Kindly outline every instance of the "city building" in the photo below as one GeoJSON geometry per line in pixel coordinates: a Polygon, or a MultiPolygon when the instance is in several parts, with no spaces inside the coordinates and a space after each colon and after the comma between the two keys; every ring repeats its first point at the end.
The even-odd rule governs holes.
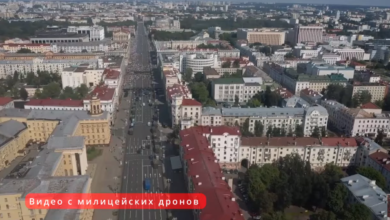
{"type": "Polygon", "coordinates": [[[193,193],[201,193],[207,196],[207,204],[205,208],[201,210],[193,210],[195,220],[206,220],[215,219],[215,220],[224,219],[245,220],[227,182],[225,180],[220,165],[225,168],[228,167],[220,162],[229,161],[229,164],[237,164],[231,161],[235,160],[233,155],[237,153],[239,142],[239,130],[235,128],[223,126],[213,127],[204,127],[198,126],[180,131],[180,154],[183,167],[183,173],[188,192],[193,193]]]}
{"type": "Polygon", "coordinates": [[[270,164],[282,157],[293,154],[297,154],[305,161],[310,162],[311,168],[314,169],[320,170],[327,164],[332,163],[337,166],[344,167],[352,166],[357,164],[358,144],[354,138],[328,138],[324,137],[320,138],[308,137],[251,137],[247,138],[242,138],[238,153],[240,162],[245,160],[248,165],[256,164],[260,166],[267,164],[270,164]]]}
{"type": "Polygon", "coordinates": [[[172,102],[172,116],[176,119],[172,121],[172,124],[176,124],[176,125],[180,124],[182,129],[184,129],[199,125],[201,120],[202,110],[202,104],[197,101],[193,99],[183,99],[178,96],[174,96],[172,102]],[[177,106],[181,106],[178,109],[177,106]]]}
{"type": "Polygon", "coordinates": [[[224,78],[214,79],[212,82],[212,96],[217,102],[234,103],[237,98],[239,103],[243,103],[246,102],[259,92],[262,91],[262,78],[258,77],[245,77],[243,78],[224,78]]]}
{"type": "Polygon", "coordinates": [[[361,92],[366,91],[371,94],[371,101],[373,102],[377,101],[381,101],[384,99],[388,92],[387,85],[382,84],[378,83],[369,83],[355,82],[351,85],[352,87],[352,97],[355,95],[359,95],[361,92]]]}
{"type": "Polygon", "coordinates": [[[388,113],[370,113],[360,108],[348,108],[340,103],[332,100],[325,100],[320,104],[326,108],[329,114],[329,125],[333,127],[335,131],[336,131],[343,135],[352,136],[350,137],[359,136],[368,136],[375,137],[379,131],[383,132],[386,136],[390,131],[389,126],[390,118],[388,113]]]}
{"type": "Polygon", "coordinates": [[[113,32],[113,41],[116,42],[123,42],[128,43],[131,37],[131,34],[129,30],[118,30],[113,32]]]}
{"type": "Polygon", "coordinates": [[[154,21],[153,28],[160,29],[180,29],[180,21],[176,19],[168,18],[163,18],[161,19],[157,19],[154,21]]]}
{"type": "Polygon", "coordinates": [[[103,63],[100,57],[104,54],[94,53],[81,53],[77,54],[61,53],[56,53],[48,52],[46,53],[30,53],[26,54],[12,53],[0,53],[0,78],[5,78],[9,75],[13,75],[15,71],[26,76],[27,73],[32,72],[36,73],[39,71],[37,70],[44,71],[61,73],[63,69],[72,66],[77,66],[81,64],[85,64],[91,68],[102,68],[103,63]]]}
{"type": "Polygon", "coordinates": [[[350,60],[354,59],[359,60],[366,60],[365,57],[365,50],[360,48],[343,47],[343,46],[336,47],[328,45],[324,45],[321,47],[325,50],[324,51],[332,53],[339,55],[341,60],[350,60]]]}
{"type": "Polygon", "coordinates": [[[191,54],[181,54],[180,56],[180,60],[182,60],[180,68],[180,72],[185,72],[187,68],[191,68],[193,72],[194,75],[199,72],[203,73],[203,68],[208,67],[218,68],[222,65],[217,54],[215,53],[209,53],[205,55],[201,54],[193,53],[191,54]]]}
{"type": "Polygon", "coordinates": [[[264,45],[281,45],[285,43],[285,32],[281,30],[265,29],[241,29],[241,28],[237,30],[237,39],[242,40],[246,40],[250,44],[256,43],[260,43],[264,45]]]}
{"type": "Polygon", "coordinates": [[[239,108],[235,107],[225,108],[202,108],[201,126],[220,125],[233,126],[242,126],[245,121],[249,119],[249,125],[248,130],[253,133],[255,129],[255,122],[258,121],[263,125],[263,135],[266,135],[267,131],[270,127],[274,128],[278,128],[285,131],[287,133],[294,133],[297,125],[302,126],[303,132],[305,137],[310,136],[316,127],[321,131],[327,127],[328,121],[328,114],[325,108],[321,106],[310,106],[312,107],[292,108],[293,107],[279,108],[275,107],[271,108],[257,107],[259,108],[239,108]]]}
{"type": "Polygon", "coordinates": [[[62,43],[85,42],[89,42],[89,37],[87,34],[67,33],[53,33],[50,32],[46,33],[39,33],[34,36],[30,38],[31,43],[36,44],[43,44],[62,43]]]}
{"type": "Polygon", "coordinates": [[[359,174],[356,174],[351,176],[345,177],[341,179],[342,184],[348,189],[348,198],[347,202],[352,203],[360,203],[367,207],[371,211],[372,215],[371,219],[378,220],[384,220],[388,219],[388,196],[386,192],[378,186],[376,185],[376,181],[367,178],[359,174]]]}
{"type": "Polygon", "coordinates": [[[107,111],[109,119],[112,125],[114,124],[115,114],[117,110],[118,94],[117,96],[116,90],[115,88],[111,88],[107,85],[99,85],[94,88],[94,89],[84,100],[83,98],[84,109],[88,109],[92,108],[97,101],[95,100],[98,100],[102,111],[107,111]]]}
{"type": "Polygon", "coordinates": [[[14,100],[12,98],[6,97],[0,97],[0,110],[4,109],[13,108],[14,108],[14,100]]]}
{"type": "Polygon", "coordinates": [[[296,25],[292,31],[290,39],[291,40],[290,42],[294,44],[306,42],[321,43],[322,41],[323,32],[324,30],[322,26],[314,26],[316,25],[308,26],[298,25],[300,24],[296,25]]]}
{"type": "Polygon", "coordinates": [[[105,52],[109,51],[111,43],[111,40],[103,40],[101,41],[81,42],[70,42],[64,43],[62,42],[52,43],[50,49],[52,52],[57,53],[63,52],[64,53],[78,53],[89,52],[87,53],[94,52],[105,52]]]}
{"type": "Polygon", "coordinates": [[[347,66],[336,66],[323,63],[318,64],[315,62],[309,62],[306,66],[306,73],[310,75],[316,75],[321,76],[335,74],[339,74],[343,75],[344,78],[349,79],[353,79],[354,75],[355,69],[347,66]]]}
{"type": "Polygon", "coordinates": [[[51,51],[51,47],[50,44],[34,44],[28,43],[30,44],[4,44],[0,45],[1,48],[6,51],[10,53],[15,53],[22,49],[27,49],[34,53],[45,53],[51,51]]]}
{"type": "Polygon", "coordinates": [[[89,37],[89,41],[100,41],[104,39],[105,37],[104,27],[100,26],[68,26],[67,31],[68,33],[87,34],[89,37]]]}
{"type": "Polygon", "coordinates": [[[347,85],[348,81],[342,74],[338,74],[336,73],[328,75],[318,75],[298,74],[297,71],[291,68],[284,68],[274,63],[264,63],[264,71],[267,72],[272,79],[295,94],[300,94],[300,90],[308,89],[312,90],[316,92],[322,92],[322,90],[326,88],[331,84],[339,84],[345,86],[347,85]]]}
{"type": "Polygon", "coordinates": [[[49,99],[31,99],[27,102],[25,104],[24,109],[48,110],[58,110],[81,111],[85,111],[86,109],[84,108],[83,101],[81,100],[75,100],[69,99],[63,100],[57,99],[53,99],[47,98],[49,99]]]}

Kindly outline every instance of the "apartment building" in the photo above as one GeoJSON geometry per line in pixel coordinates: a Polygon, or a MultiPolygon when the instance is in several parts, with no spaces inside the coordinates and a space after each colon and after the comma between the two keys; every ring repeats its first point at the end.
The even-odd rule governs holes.
{"type": "Polygon", "coordinates": [[[113,32],[113,38],[114,42],[121,42],[128,43],[130,41],[131,35],[130,31],[128,30],[118,30],[113,32]]]}
{"type": "Polygon", "coordinates": [[[325,88],[326,88],[331,84],[339,84],[345,86],[347,85],[348,81],[342,74],[338,74],[336,73],[328,75],[318,75],[298,74],[297,71],[291,68],[284,68],[274,63],[264,63],[264,71],[266,71],[273,80],[289,90],[295,94],[299,94],[301,90],[308,89],[312,90],[316,92],[321,92],[325,88]]]}
{"type": "Polygon", "coordinates": [[[310,26],[296,25],[292,31],[291,29],[291,34],[289,35],[289,39],[291,43],[295,44],[305,42],[321,43],[322,42],[323,32],[324,30],[322,26],[316,26],[314,25],[310,26]]]}
{"type": "Polygon", "coordinates": [[[323,47],[326,52],[334,53],[340,56],[341,60],[350,60],[354,59],[359,60],[365,60],[365,53],[364,49],[359,48],[343,47],[335,47],[328,45],[324,45],[323,47]]]}
{"type": "Polygon", "coordinates": [[[356,174],[351,176],[345,177],[341,179],[342,184],[348,189],[348,193],[347,202],[350,203],[360,203],[367,207],[371,211],[372,215],[370,219],[377,220],[388,220],[388,194],[382,189],[376,185],[376,181],[367,178],[359,174],[356,174]]]}
{"type": "Polygon", "coordinates": [[[257,108],[238,108],[234,107],[230,108],[203,108],[201,122],[203,126],[220,125],[233,126],[241,126],[248,118],[249,122],[249,131],[253,133],[254,131],[256,121],[260,121],[264,127],[263,134],[265,135],[269,127],[284,129],[288,135],[289,132],[295,132],[296,125],[302,125],[304,129],[304,135],[309,137],[317,126],[319,128],[326,127],[328,122],[328,114],[325,108],[321,106],[311,106],[313,107],[299,108],[265,108],[261,107],[257,108]]]}
{"type": "Polygon", "coordinates": [[[42,32],[44,33],[38,33],[34,36],[30,38],[31,43],[34,44],[48,44],[64,42],[64,43],[81,42],[89,42],[89,35],[87,34],[67,33],[55,33],[47,32],[49,33],[42,32]]]}
{"type": "Polygon", "coordinates": [[[181,125],[181,129],[184,129],[199,125],[201,120],[202,108],[202,104],[197,101],[193,99],[181,99],[176,96],[173,100],[172,105],[172,114],[176,120],[175,121],[176,124],[180,124],[181,125]],[[181,106],[178,109],[177,106],[181,106]]]}
{"type": "Polygon", "coordinates": [[[60,73],[63,69],[72,66],[79,66],[80,64],[84,64],[91,68],[102,68],[103,60],[99,57],[105,54],[93,53],[94,54],[86,53],[74,54],[60,53],[56,53],[48,52],[43,54],[37,53],[39,54],[32,53],[28,54],[8,53],[0,53],[0,78],[5,78],[9,75],[13,75],[15,71],[25,75],[30,72],[37,73],[38,70],[43,71],[56,72],[60,73]]]}
{"type": "Polygon", "coordinates": [[[68,33],[87,34],[89,37],[89,41],[100,41],[104,39],[105,37],[104,27],[100,26],[68,26],[67,31],[68,33]]]}
{"type": "Polygon", "coordinates": [[[111,47],[112,43],[111,40],[107,39],[107,40],[98,41],[84,42],[60,42],[52,43],[50,47],[50,50],[55,53],[61,53],[59,52],[66,53],[80,53],[89,52],[87,53],[96,52],[106,52],[110,50],[112,46],[111,47]]]}
{"type": "Polygon", "coordinates": [[[212,96],[217,102],[221,102],[234,103],[237,96],[239,104],[246,102],[259,92],[262,91],[262,86],[263,82],[261,77],[245,77],[243,78],[224,78],[214,79],[212,82],[212,96]]]}
{"type": "MultiPolygon", "coordinates": [[[[180,154],[183,167],[183,173],[188,192],[193,193],[201,193],[207,195],[208,202],[205,208],[201,210],[193,210],[194,219],[198,220],[221,219],[226,219],[245,220],[241,212],[228,184],[223,176],[221,166],[227,168],[226,164],[221,164],[221,162],[228,160],[230,165],[230,160],[235,160],[233,155],[238,150],[239,138],[239,132],[237,128],[232,128],[224,126],[212,127],[206,127],[198,126],[180,131],[180,154]]],[[[238,164],[233,162],[233,164],[238,164]]]]}
{"type": "Polygon", "coordinates": [[[181,103],[182,103],[184,99],[192,99],[192,95],[190,91],[186,85],[178,84],[174,84],[173,86],[167,87],[166,92],[166,96],[167,102],[171,109],[171,113],[170,118],[171,116],[172,125],[177,125],[181,122],[179,116],[182,116],[180,108],[181,108],[181,103]]]}
{"type": "Polygon", "coordinates": [[[110,121],[110,125],[113,125],[115,116],[118,99],[118,96],[115,88],[111,88],[107,85],[100,85],[95,87],[93,91],[84,99],[83,100],[84,107],[85,109],[89,109],[94,106],[94,104],[98,102],[100,105],[100,109],[107,112],[110,121]]]}
{"type": "Polygon", "coordinates": [[[168,18],[163,18],[161,19],[156,19],[154,22],[154,28],[165,29],[180,29],[180,21],[176,19],[168,18]]]}
{"type": "Polygon", "coordinates": [[[249,138],[242,138],[238,153],[240,161],[246,160],[250,164],[256,164],[261,166],[266,164],[270,164],[282,157],[293,154],[296,154],[300,156],[302,160],[310,162],[311,168],[321,170],[326,164],[331,163],[341,167],[347,167],[357,164],[358,144],[354,138],[319,138],[305,137],[301,138],[297,137],[251,137],[249,138]]]}
{"type": "Polygon", "coordinates": [[[175,84],[181,84],[181,82],[180,78],[181,74],[179,73],[178,69],[174,68],[167,68],[163,67],[162,75],[163,77],[163,82],[166,88],[173,86],[175,84]]]}
{"type": "Polygon", "coordinates": [[[33,52],[34,53],[45,53],[51,51],[51,47],[50,44],[2,44],[0,47],[4,50],[10,53],[15,53],[19,51],[21,49],[27,49],[33,52]]]}
{"type": "Polygon", "coordinates": [[[335,101],[331,100],[322,101],[321,105],[325,107],[329,114],[329,125],[330,125],[341,134],[351,136],[371,136],[375,137],[379,131],[383,131],[386,135],[390,132],[389,126],[390,118],[387,113],[369,113],[363,109],[357,108],[349,108],[335,101]]]}
{"type": "Polygon", "coordinates": [[[311,105],[316,105],[321,104],[321,103],[323,96],[320,92],[317,92],[313,90],[309,89],[305,89],[300,91],[300,98],[304,100],[311,105]]]}
{"type": "Polygon", "coordinates": [[[241,28],[237,30],[237,38],[240,40],[247,40],[247,42],[251,44],[254,43],[260,43],[264,45],[280,45],[284,44],[285,40],[285,32],[281,30],[265,29],[241,29],[241,28]]]}
{"type": "Polygon", "coordinates": [[[78,100],[66,99],[65,100],[55,99],[47,98],[49,99],[31,99],[27,102],[25,104],[24,109],[48,110],[57,110],[80,111],[84,111],[88,109],[85,109],[85,108],[82,100],[78,100]]]}
{"type": "Polygon", "coordinates": [[[379,101],[383,100],[387,94],[388,92],[387,86],[383,84],[377,83],[369,83],[355,82],[353,83],[355,84],[351,85],[352,89],[352,97],[357,94],[357,95],[364,91],[366,91],[371,94],[371,100],[372,102],[379,101]]]}
{"type": "Polygon", "coordinates": [[[336,66],[323,63],[309,62],[306,66],[306,73],[310,75],[316,75],[321,76],[335,74],[341,74],[347,79],[353,79],[355,70],[353,68],[345,66],[336,66]]]}

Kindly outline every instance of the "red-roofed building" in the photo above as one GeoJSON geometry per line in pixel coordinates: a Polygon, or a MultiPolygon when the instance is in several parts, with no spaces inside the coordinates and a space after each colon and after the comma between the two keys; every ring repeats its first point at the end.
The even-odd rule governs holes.
{"type": "Polygon", "coordinates": [[[175,126],[177,124],[181,124],[181,128],[184,129],[189,128],[195,125],[199,125],[201,122],[202,108],[202,104],[194,99],[189,99],[185,98],[183,99],[178,99],[172,107],[172,111],[176,110],[174,111],[176,112],[172,112],[173,118],[172,116],[173,120],[172,122],[175,126]],[[177,108],[176,104],[177,105],[181,106],[177,108]]]}
{"type": "Polygon", "coordinates": [[[64,100],[58,99],[53,99],[50,98],[46,99],[31,99],[26,103],[24,108],[27,109],[49,110],[85,110],[84,105],[82,100],[76,100],[68,99],[64,100]]]}
{"type": "Polygon", "coordinates": [[[224,126],[216,127],[206,127],[198,126],[180,131],[181,145],[181,155],[183,163],[183,168],[186,179],[189,192],[200,193],[207,195],[207,205],[202,211],[194,210],[195,219],[204,220],[244,220],[238,205],[222,173],[222,169],[218,163],[222,161],[218,158],[228,157],[217,150],[230,151],[227,155],[234,154],[239,145],[239,133],[238,128],[224,126]],[[218,141],[222,141],[223,144],[220,146],[218,141]],[[224,135],[221,136],[217,135],[213,135],[215,133],[224,135]],[[229,145],[230,141],[233,145],[229,145]],[[233,143],[238,143],[237,146],[233,143]],[[225,141],[229,143],[224,143],[225,141]]]}
{"type": "Polygon", "coordinates": [[[382,109],[378,106],[375,104],[371,102],[370,102],[363,104],[359,107],[369,113],[376,114],[380,114],[382,113],[382,109]]]}
{"type": "Polygon", "coordinates": [[[14,102],[12,98],[6,97],[0,97],[0,110],[10,108],[14,108],[14,102]]]}
{"type": "Polygon", "coordinates": [[[113,123],[114,116],[116,111],[116,91],[114,88],[110,88],[106,85],[99,85],[83,100],[84,108],[86,109],[90,109],[91,101],[90,101],[93,97],[97,97],[100,101],[101,105],[101,109],[110,113],[111,122],[113,123]]]}
{"type": "Polygon", "coordinates": [[[103,75],[104,84],[108,86],[110,88],[114,88],[116,92],[117,96],[119,93],[119,89],[121,88],[123,80],[123,78],[120,71],[112,69],[108,69],[108,68],[104,70],[103,75]]]}

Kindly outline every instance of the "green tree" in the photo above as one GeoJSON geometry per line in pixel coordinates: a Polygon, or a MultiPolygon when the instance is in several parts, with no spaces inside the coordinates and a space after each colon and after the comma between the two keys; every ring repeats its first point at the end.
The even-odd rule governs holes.
{"type": "Polygon", "coordinates": [[[331,192],[327,202],[327,206],[330,211],[338,215],[342,214],[344,209],[344,204],[346,203],[346,199],[348,194],[348,192],[346,188],[342,183],[338,183],[335,187],[331,192]]]}
{"type": "Polygon", "coordinates": [[[266,136],[268,137],[272,136],[273,130],[273,128],[270,124],[267,129],[266,136]]]}
{"type": "Polygon", "coordinates": [[[86,94],[87,96],[89,90],[86,84],[81,84],[80,86],[76,88],[76,90],[78,97],[82,98],[86,97],[86,94]]]}
{"type": "Polygon", "coordinates": [[[241,133],[244,137],[248,137],[252,136],[252,134],[249,130],[249,118],[247,118],[244,122],[242,127],[241,128],[241,133]]]}
{"type": "Polygon", "coordinates": [[[19,98],[20,91],[19,90],[17,87],[13,87],[11,90],[11,96],[14,98],[19,98]]]}
{"type": "Polygon", "coordinates": [[[41,89],[39,88],[38,87],[35,91],[34,96],[34,98],[40,99],[43,98],[41,89]]]}
{"type": "Polygon", "coordinates": [[[231,66],[231,61],[229,60],[227,61],[226,61],[223,63],[222,63],[221,67],[224,68],[230,68],[231,66]]]}
{"type": "Polygon", "coordinates": [[[184,75],[183,76],[183,80],[188,83],[191,82],[192,78],[193,72],[192,68],[187,68],[185,71],[184,75]]]}
{"type": "Polygon", "coordinates": [[[0,96],[4,96],[6,92],[6,90],[5,86],[1,85],[0,86],[0,96]]]}
{"type": "Polygon", "coordinates": [[[323,177],[326,184],[329,185],[330,189],[333,190],[340,181],[340,179],[344,177],[344,174],[341,168],[333,164],[326,164],[325,167],[324,171],[321,174],[322,178],[323,177]]]}
{"type": "Polygon", "coordinates": [[[285,216],[284,212],[274,212],[276,213],[267,214],[263,215],[262,220],[286,220],[288,219],[286,215],[285,216]]]}
{"type": "Polygon", "coordinates": [[[371,102],[372,96],[369,92],[365,90],[366,91],[362,91],[360,94],[359,99],[360,104],[365,104],[369,102],[371,102]]]}
{"type": "Polygon", "coordinates": [[[297,137],[303,137],[304,135],[304,130],[302,125],[296,124],[295,131],[296,138],[297,137]]]}
{"type": "Polygon", "coordinates": [[[19,96],[24,100],[27,100],[28,96],[28,93],[25,88],[21,88],[19,92],[19,96]]]}
{"type": "Polygon", "coordinates": [[[34,80],[36,77],[34,73],[32,72],[28,72],[26,75],[25,82],[26,80],[27,85],[32,85],[34,84],[34,80]]]}
{"type": "Polygon", "coordinates": [[[19,74],[16,70],[13,75],[13,79],[14,83],[17,83],[19,80],[19,74]]]}
{"type": "Polygon", "coordinates": [[[344,216],[343,220],[344,219],[363,220],[371,219],[372,218],[372,214],[370,210],[366,205],[359,203],[356,203],[348,205],[343,214],[344,216]]]}
{"type": "Polygon", "coordinates": [[[390,111],[390,95],[388,94],[387,94],[384,99],[383,101],[383,105],[382,109],[385,111],[390,111]]]}
{"type": "Polygon", "coordinates": [[[260,107],[261,106],[261,102],[256,98],[252,98],[248,100],[247,105],[252,108],[260,107]]]}
{"type": "Polygon", "coordinates": [[[272,137],[281,137],[281,129],[279,128],[274,127],[272,131],[272,137]]]}
{"type": "Polygon", "coordinates": [[[263,125],[261,122],[261,121],[256,120],[255,123],[254,129],[254,133],[256,137],[262,137],[263,135],[264,126],[263,125]]]}
{"type": "Polygon", "coordinates": [[[377,181],[376,182],[376,186],[377,184],[380,188],[385,189],[386,187],[386,181],[383,175],[378,171],[371,167],[360,167],[357,169],[357,173],[366,177],[369,179],[377,181]]]}
{"type": "Polygon", "coordinates": [[[380,145],[383,145],[383,139],[385,138],[385,134],[384,134],[383,130],[378,130],[377,135],[375,138],[375,142],[380,145]]]}
{"type": "Polygon", "coordinates": [[[30,49],[24,48],[22,48],[20,49],[15,53],[33,53],[30,49]]]}
{"type": "Polygon", "coordinates": [[[313,131],[311,135],[311,137],[319,138],[320,134],[320,130],[318,126],[316,126],[313,131]]]}
{"type": "Polygon", "coordinates": [[[322,211],[317,214],[314,214],[311,219],[314,220],[337,220],[337,216],[332,212],[328,211],[322,211]]]}
{"type": "Polygon", "coordinates": [[[194,76],[194,82],[204,82],[206,79],[203,73],[199,72],[197,72],[194,76]]]}
{"type": "Polygon", "coordinates": [[[7,87],[7,90],[11,90],[14,85],[15,85],[15,81],[14,81],[12,76],[8,75],[5,80],[5,83],[7,87]]]}
{"type": "Polygon", "coordinates": [[[312,191],[309,202],[310,205],[315,207],[316,208],[322,208],[322,209],[326,207],[327,200],[330,194],[330,188],[322,174],[313,173],[312,176],[312,187],[313,185],[312,191]]]}
{"type": "Polygon", "coordinates": [[[61,93],[61,88],[59,84],[54,82],[52,82],[48,84],[44,86],[43,85],[42,92],[42,98],[54,98],[52,99],[58,98],[61,93]]]}
{"type": "Polygon", "coordinates": [[[239,60],[235,60],[233,63],[233,68],[239,68],[240,67],[240,63],[239,60]]]}
{"type": "Polygon", "coordinates": [[[322,127],[321,130],[321,137],[327,137],[327,132],[325,131],[327,131],[326,127],[322,127]]]}
{"type": "Polygon", "coordinates": [[[268,85],[264,94],[264,103],[267,107],[278,106],[280,102],[281,98],[281,96],[277,93],[275,91],[271,91],[271,89],[268,85]]]}
{"type": "Polygon", "coordinates": [[[190,85],[192,96],[193,94],[194,99],[195,99],[203,104],[205,104],[207,102],[209,95],[209,93],[204,83],[200,83],[196,82],[197,83],[193,83],[190,85]]]}
{"type": "Polygon", "coordinates": [[[239,99],[238,95],[235,95],[234,107],[238,107],[239,105],[239,99]]]}

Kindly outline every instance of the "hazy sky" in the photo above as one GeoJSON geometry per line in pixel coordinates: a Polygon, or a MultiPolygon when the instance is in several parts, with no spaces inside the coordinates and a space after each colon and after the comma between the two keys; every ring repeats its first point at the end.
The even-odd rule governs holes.
{"type": "MultiPolygon", "coordinates": [[[[268,2],[285,3],[304,3],[323,4],[333,4],[352,5],[356,5],[375,6],[389,6],[390,8],[390,0],[269,0],[268,2]]],[[[267,1],[262,0],[261,2],[267,2],[267,1]]]]}

